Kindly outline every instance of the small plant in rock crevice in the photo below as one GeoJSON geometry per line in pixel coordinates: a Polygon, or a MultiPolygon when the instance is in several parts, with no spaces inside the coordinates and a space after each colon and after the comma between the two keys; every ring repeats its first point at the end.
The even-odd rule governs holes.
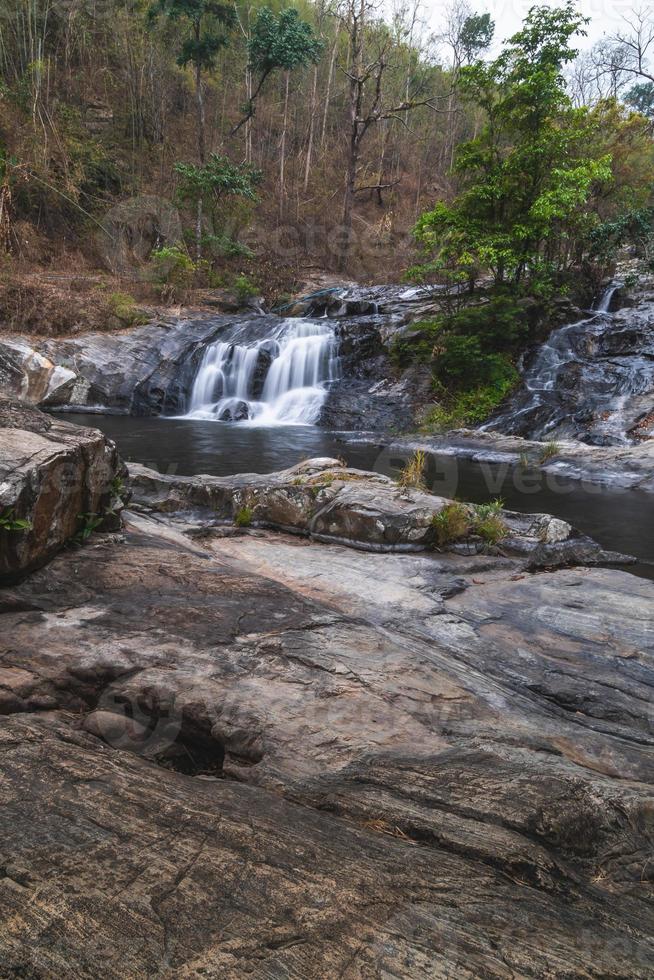
{"type": "Polygon", "coordinates": [[[247,506],[242,506],[236,513],[234,517],[234,522],[237,527],[242,528],[246,528],[251,526],[253,518],[253,509],[247,506]]]}
{"type": "Polygon", "coordinates": [[[470,534],[472,523],[472,515],[466,506],[458,502],[452,502],[432,518],[432,527],[434,531],[435,543],[437,547],[441,547],[466,537],[470,534]]]}
{"type": "Polygon", "coordinates": [[[474,505],[474,519],[472,532],[483,539],[486,544],[495,545],[508,535],[508,527],[500,516],[503,508],[503,501],[498,499],[489,503],[474,505]]]}
{"type": "Polygon", "coordinates": [[[83,513],[78,515],[78,529],[71,539],[72,543],[80,546],[86,543],[88,539],[98,528],[103,522],[105,518],[105,514],[91,513],[83,513]]]}
{"type": "Polygon", "coordinates": [[[436,547],[442,547],[473,536],[480,538],[488,545],[494,546],[506,537],[509,531],[501,516],[504,502],[499,499],[485,504],[478,504],[471,507],[459,502],[450,503],[431,519],[436,547]]]}
{"type": "Polygon", "coordinates": [[[0,531],[10,532],[12,533],[29,531],[32,527],[31,523],[28,519],[18,518],[14,517],[14,508],[5,508],[0,514],[0,531]]]}
{"type": "Polygon", "coordinates": [[[551,441],[546,443],[539,455],[539,461],[542,465],[560,454],[561,450],[560,444],[554,441],[551,441]]]}

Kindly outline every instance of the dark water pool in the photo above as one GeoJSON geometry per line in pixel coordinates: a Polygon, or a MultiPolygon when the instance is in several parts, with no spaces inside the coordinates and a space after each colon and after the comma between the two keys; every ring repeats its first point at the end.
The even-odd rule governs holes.
{"type": "MultiPolygon", "coordinates": [[[[142,418],[72,413],[66,416],[71,422],[99,428],[115,441],[125,461],[139,462],[166,474],[190,475],[202,473],[222,476],[246,472],[266,473],[285,468],[304,459],[317,456],[337,456],[356,467],[396,476],[410,453],[385,449],[384,444],[352,442],[336,434],[310,426],[251,427],[244,425],[182,419],[142,418]]],[[[538,471],[526,473],[506,464],[479,463],[447,456],[430,457],[427,469],[427,482],[434,493],[481,503],[501,496],[507,508],[523,512],[546,512],[562,518],[600,542],[605,548],[634,556],[647,563],[654,562],[654,501],[650,493],[600,488],[538,471]]],[[[654,566],[641,569],[639,573],[654,577],[654,566]]]]}

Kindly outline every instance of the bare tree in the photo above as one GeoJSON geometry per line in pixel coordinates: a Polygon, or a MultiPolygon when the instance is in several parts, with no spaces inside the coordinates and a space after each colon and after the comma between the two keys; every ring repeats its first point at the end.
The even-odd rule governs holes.
{"type": "Polygon", "coordinates": [[[573,77],[577,86],[577,99],[581,94],[586,104],[601,98],[609,97],[618,98],[628,84],[638,79],[654,84],[654,13],[648,8],[632,10],[630,14],[624,17],[624,28],[596,44],[588,55],[580,57],[573,67],[573,77]]]}
{"type": "MultiPolygon", "coordinates": [[[[393,45],[391,34],[386,30],[374,31],[374,19],[378,8],[369,0],[345,0],[340,9],[340,19],[349,41],[347,64],[338,66],[348,81],[348,137],[345,184],[342,219],[343,233],[338,254],[338,270],[344,271],[351,250],[354,206],[362,144],[370,128],[385,120],[395,119],[406,125],[406,114],[420,106],[428,106],[436,110],[435,97],[420,91],[409,91],[400,102],[388,101],[387,80],[396,68],[391,61],[393,45]]],[[[366,186],[366,190],[377,190],[376,186],[366,186]]]]}

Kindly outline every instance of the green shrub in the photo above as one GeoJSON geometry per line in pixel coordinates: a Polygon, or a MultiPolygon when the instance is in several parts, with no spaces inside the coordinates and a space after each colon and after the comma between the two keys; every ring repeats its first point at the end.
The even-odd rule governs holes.
{"type": "Polygon", "coordinates": [[[244,303],[251,298],[258,294],[258,289],[255,283],[244,273],[240,273],[233,281],[233,288],[236,294],[237,299],[240,303],[244,303]]]}
{"type": "Polygon", "coordinates": [[[145,312],[138,307],[134,298],[127,294],[119,292],[112,292],[107,295],[106,299],[109,311],[112,315],[116,317],[127,326],[133,326],[148,322],[149,318],[145,312]]]}
{"type": "Polygon", "coordinates": [[[487,545],[495,545],[507,535],[509,529],[500,516],[504,504],[500,499],[489,503],[467,506],[459,502],[449,504],[431,519],[436,546],[441,547],[473,535],[481,538],[487,545]]]}
{"type": "Polygon", "coordinates": [[[472,525],[472,518],[469,510],[463,503],[453,502],[444,508],[432,518],[432,527],[434,531],[435,546],[441,547],[469,536],[472,525]]]}
{"type": "Polygon", "coordinates": [[[442,395],[443,402],[430,410],[423,421],[421,428],[424,432],[442,431],[454,428],[474,426],[486,420],[510,392],[518,381],[519,375],[513,366],[507,363],[506,376],[490,384],[479,386],[470,390],[451,393],[444,391],[442,395]]]}
{"type": "Polygon", "coordinates": [[[196,271],[195,265],[188,253],[182,246],[181,245],[166,246],[153,250],[150,257],[155,277],[161,284],[170,285],[179,289],[187,289],[193,285],[196,271]]]}
{"type": "Polygon", "coordinates": [[[498,499],[488,503],[473,505],[474,516],[472,532],[480,537],[488,544],[495,545],[508,534],[508,527],[500,516],[503,508],[503,501],[498,499]]]}
{"type": "Polygon", "coordinates": [[[251,526],[253,515],[253,510],[247,506],[243,506],[235,513],[234,522],[237,527],[244,528],[251,526]]]}

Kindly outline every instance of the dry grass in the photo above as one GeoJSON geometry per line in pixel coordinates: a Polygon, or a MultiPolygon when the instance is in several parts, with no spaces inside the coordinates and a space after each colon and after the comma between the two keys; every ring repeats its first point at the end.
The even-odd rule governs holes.
{"type": "Polygon", "coordinates": [[[427,490],[425,479],[426,461],[426,453],[421,450],[416,450],[407,462],[398,479],[398,482],[401,487],[409,489],[427,490]]]}
{"type": "Polygon", "coordinates": [[[155,312],[140,308],[128,285],[120,281],[97,276],[69,275],[20,274],[11,272],[0,276],[0,332],[23,333],[38,336],[56,337],[74,335],[88,331],[106,331],[117,330],[146,322],[155,312]]]}

